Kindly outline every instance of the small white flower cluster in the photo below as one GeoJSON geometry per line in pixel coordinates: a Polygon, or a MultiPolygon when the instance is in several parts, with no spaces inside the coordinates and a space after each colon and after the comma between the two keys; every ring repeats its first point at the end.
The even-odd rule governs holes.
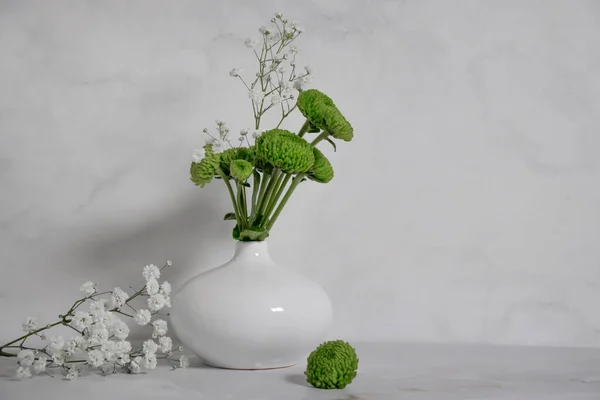
{"type": "MultiPolygon", "coordinates": [[[[19,345],[20,351],[17,355],[18,365],[17,378],[29,378],[34,374],[47,373],[45,368],[61,368],[68,380],[76,379],[82,371],[77,365],[85,365],[99,369],[105,373],[112,371],[123,370],[129,373],[136,373],[156,368],[158,359],[165,359],[179,364],[172,364],[174,368],[188,366],[187,358],[183,355],[178,359],[173,359],[173,340],[167,336],[168,330],[167,322],[161,318],[152,319],[162,308],[171,306],[170,298],[171,286],[167,281],[159,283],[161,270],[154,264],[144,267],[142,274],[146,282],[143,288],[131,295],[118,287],[108,292],[98,293],[94,283],[86,282],[80,288],[87,296],[78,300],[65,315],[60,316],[61,320],[56,323],[40,328],[36,319],[31,317],[26,318],[22,325],[24,331],[28,333],[25,338],[35,334],[47,342],[44,347],[37,349],[24,347],[25,339],[19,345]],[[123,321],[121,316],[131,317],[139,325],[152,325],[152,338],[145,341],[141,349],[133,350],[131,342],[127,340],[130,330],[128,325],[123,321]],[[57,325],[65,325],[76,331],[80,334],[68,340],[60,336],[48,337],[38,333],[57,325]],[[146,308],[135,310],[130,302],[137,297],[147,297],[146,308]],[[88,311],[75,309],[89,301],[88,311]],[[129,314],[121,308],[125,306],[135,311],[135,315],[129,314]],[[99,297],[110,294],[109,298],[99,297]]],[[[165,267],[173,264],[168,260],[165,267]]],[[[184,350],[180,347],[174,351],[184,350]]],[[[19,340],[8,343],[13,344],[19,340]]]]}
{"type": "Polygon", "coordinates": [[[267,103],[267,107],[277,105],[287,100],[293,100],[296,96],[294,90],[302,90],[305,85],[309,84],[313,73],[311,67],[304,67],[304,73],[297,73],[296,68],[296,56],[299,52],[297,47],[290,44],[304,31],[294,22],[289,23],[281,13],[276,13],[274,18],[272,18],[270,27],[263,26],[258,29],[262,37],[262,45],[257,49],[259,42],[250,38],[245,41],[245,45],[253,51],[259,62],[259,70],[251,84],[247,85],[241,75],[242,70],[235,68],[231,70],[230,76],[241,79],[249,90],[248,94],[255,108],[255,114],[265,112],[264,103],[267,103]],[[288,76],[286,65],[290,67],[288,76]]]}

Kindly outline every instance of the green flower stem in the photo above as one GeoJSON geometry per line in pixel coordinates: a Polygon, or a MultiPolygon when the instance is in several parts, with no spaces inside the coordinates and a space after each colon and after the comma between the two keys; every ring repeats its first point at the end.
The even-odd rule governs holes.
{"type": "Polygon", "coordinates": [[[270,218],[273,211],[278,202],[282,195],[289,181],[292,177],[294,175],[290,174],[285,174],[285,178],[278,188],[274,198],[274,201],[270,202],[270,204],[265,215],[270,222],[270,218]]]}
{"type": "Polygon", "coordinates": [[[256,218],[260,216],[260,207],[265,195],[265,191],[269,182],[268,182],[270,178],[270,173],[266,171],[264,171],[260,185],[260,189],[257,197],[255,210],[253,210],[254,216],[256,218]]]}
{"type": "Polygon", "coordinates": [[[240,213],[240,216],[243,222],[244,226],[245,227],[246,227],[248,218],[247,217],[247,209],[245,197],[245,187],[239,182],[237,182],[237,193],[238,205],[240,213]]]}
{"type": "Polygon", "coordinates": [[[273,192],[270,198],[264,213],[264,221],[267,221],[268,218],[278,200],[282,190],[282,182],[285,178],[291,176],[288,174],[280,173],[275,184],[273,188],[273,192]]]}
{"type": "Polygon", "coordinates": [[[261,181],[261,176],[259,172],[255,169],[253,171],[253,190],[251,204],[251,214],[249,222],[250,225],[252,225],[256,216],[257,207],[257,200],[258,192],[261,181]]]}
{"type": "Polygon", "coordinates": [[[325,139],[329,136],[329,132],[325,131],[318,136],[310,143],[313,147],[321,141],[325,139]]]}
{"type": "Polygon", "coordinates": [[[275,184],[281,173],[281,169],[275,168],[274,171],[269,180],[269,184],[268,185],[260,206],[259,211],[259,215],[263,215],[262,221],[265,221],[265,213],[267,205],[271,198],[275,184]]]}
{"type": "Polygon", "coordinates": [[[298,133],[298,136],[303,137],[304,135],[308,130],[310,126],[310,123],[308,119],[307,119],[303,125],[298,133]]]}
{"type": "Polygon", "coordinates": [[[241,230],[242,228],[242,222],[240,212],[233,189],[229,181],[229,178],[224,174],[220,168],[216,168],[216,172],[220,175],[228,190],[230,195],[234,210],[234,213],[236,217],[236,221],[241,230]]]}
{"type": "Polygon", "coordinates": [[[285,195],[279,204],[273,215],[273,216],[266,226],[265,229],[270,230],[284,207],[292,194],[296,188],[300,183],[306,174],[304,173],[299,173],[293,180],[290,186],[285,195]]]}

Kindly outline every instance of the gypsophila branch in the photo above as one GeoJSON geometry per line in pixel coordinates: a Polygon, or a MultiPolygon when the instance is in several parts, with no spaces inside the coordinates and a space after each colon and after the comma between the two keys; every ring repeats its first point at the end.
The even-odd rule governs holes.
{"type": "MultiPolygon", "coordinates": [[[[80,365],[89,368],[98,368],[104,373],[123,371],[129,373],[134,373],[155,369],[157,360],[172,356],[175,351],[181,353],[183,350],[181,346],[174,350],[172,339],[166,335],[168,330],[166,321],[158,318],[153,320],[152,317],[165,307],[170,307],[170,299],[171,285],[166,281],[159,283],[161,271],[173,264],[168,261],[162,268],[152,265],[145,266],[142,274],[146,282],[142,288],[131,295],[117,287],[111,291],[98,292],[93,282],[86,282],[80,288],[86,295],[73,303],[66,313],[59,315],[59,321],[39,327],[37,319],[29,317],[23,323],[23,329],[28,333],[18,338],[0,346],[0,356],[17,358],[18,367],[16,373],[18,378],[28,378],[35,374],[42,374],[53,376],[46,371],[56,369],[63,372],[69,380],[76,379],[84,370],[80,365]],[[139,325],[150,325],[153,329],[151,338],[144,342],[142,348],[134,350],[131,343],[126,340],[129,334],[129,327],[118,315],[130,317],[139,325]],[[47,337],[44,332],[58,326],[65,326],[78,334],[67,341],[61,336],[47,337]],[[132,315],[121,310],[125,305],[135,310],[129,303],[140,297],[147,297],[146,306],[132,315]],[[33,336],[39,337],[44,344],[40,347],[26,346],[26,341],[33,336]],[[83,311],[78,309],[87,302],[89,310],[83,311]],[[16,353],[9,350],[19,350],[16,353]]],[[[182,354],[179,358],[180,367],[188,365],[187,357],[182,354]]]]}

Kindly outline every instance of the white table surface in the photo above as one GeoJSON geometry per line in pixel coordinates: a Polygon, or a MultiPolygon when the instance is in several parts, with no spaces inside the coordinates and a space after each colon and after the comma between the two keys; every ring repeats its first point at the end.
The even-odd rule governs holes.
{"type": "Polygon", "coordinates": [[[600,349],[407,344],[355,344],[360,359],[358,375],[354,382],[343,390],[321,390],[310,387],[303,379],[304,363],[291,368],[266,371],[235,371],[215,369],[203,366],[197,359],[192,359],[192,365],[188,369],[172,371],[165,365],[148,374],[132,375],[123,374],[104,376],[93,373],[71,382],[58,377],[54,379],[44,376],[18,382],[11,378],[14,374],[14,360],[0,359],[0,400],[40,399],[86,400],[155,399],[233,399],[256,400],[271,399],[294,400],[298,399],[363,400],[417,399],[446,400],[462,399],[529,400],[600,400],[600,349]]]}

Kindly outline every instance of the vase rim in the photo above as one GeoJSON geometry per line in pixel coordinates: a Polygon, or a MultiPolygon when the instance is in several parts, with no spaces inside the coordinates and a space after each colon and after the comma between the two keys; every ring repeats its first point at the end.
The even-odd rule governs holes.
{"type": "Polygon", "coordinates": [[[236,244],[233,259],[245,258],[243,259],[252,258],[256,258],[270,260],[268,245],[266,241],[254,241],[246,242],[238,241],[236,244]]]}

